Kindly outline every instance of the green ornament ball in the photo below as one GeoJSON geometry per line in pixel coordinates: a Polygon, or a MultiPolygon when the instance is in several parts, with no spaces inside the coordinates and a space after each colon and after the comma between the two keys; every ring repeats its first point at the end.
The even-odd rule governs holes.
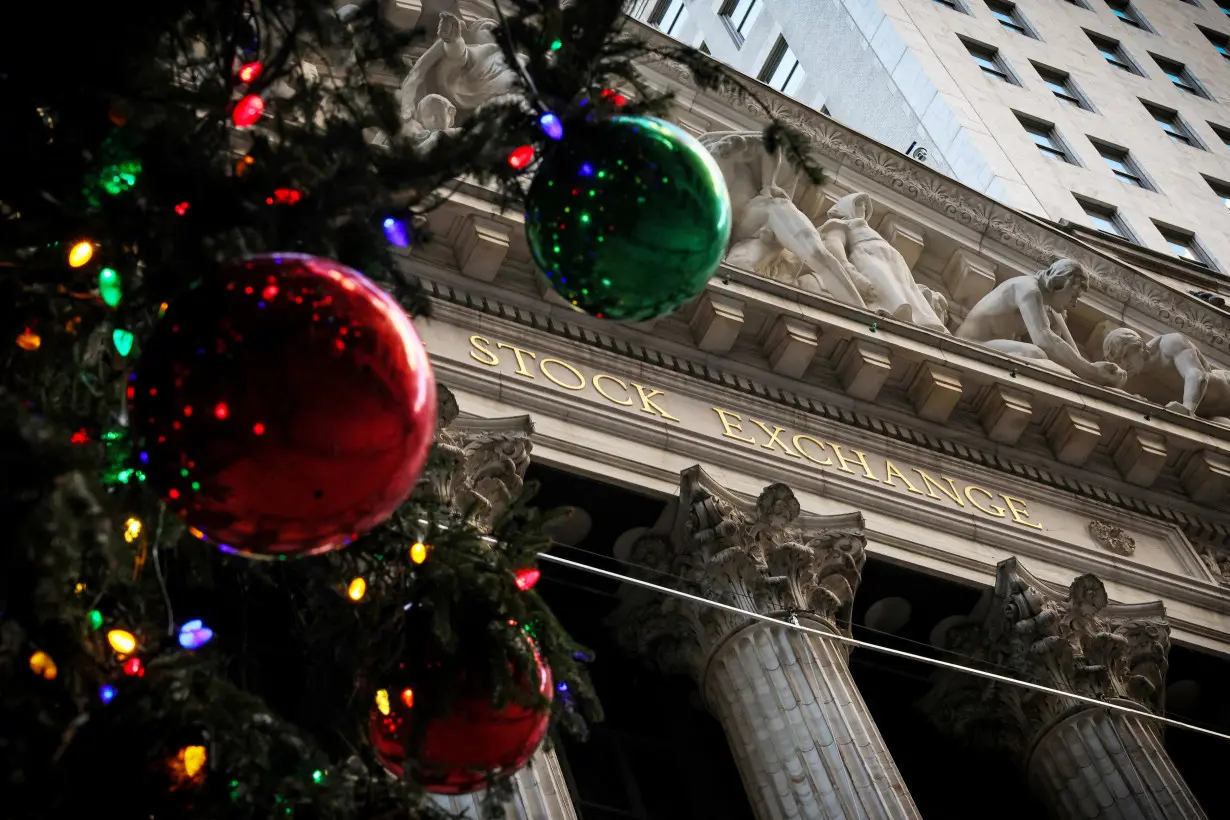
{"type": "Polygon", "coordinates": [[[668,314],[703,291],[724,256],[731,230],[731,207],[724,179],[712,156],[697,140],[673,124],[647,116],[617,116],[598,122],[569,124],[563,140],[550,146],[536,173],[527,196],[526,231],[530,251],[554,290],[578,309],[596,317],[638,323],[668,314]]]}

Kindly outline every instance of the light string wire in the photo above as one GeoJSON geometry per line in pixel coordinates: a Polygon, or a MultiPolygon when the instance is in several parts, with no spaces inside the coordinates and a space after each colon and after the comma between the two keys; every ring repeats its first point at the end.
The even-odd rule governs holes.
{"type": "Polygon", "coordinates": [[[1116,703],[1070,692],[1020,679],[917,654],[806,626],[741,608],[581,562],[544,552],[538,555],[539,559],[637,586],[666,595],[746,617],[757,621],[775,624],[853,647],[866,649],[1039,692],[1057,696],[1203,734],[1223,740],[1230,740],[1230,735],[1116,703]]]}

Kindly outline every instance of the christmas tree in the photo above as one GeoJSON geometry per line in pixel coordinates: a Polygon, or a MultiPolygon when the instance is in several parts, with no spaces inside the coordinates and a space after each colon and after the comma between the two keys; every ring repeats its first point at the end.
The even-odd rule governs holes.
{"type": "MultiPolygon", "coordinates": [[[[0,559],[0,766],[11,817],[56,817],[101,809],[117,817],[441,817],[423,791],[507,790],[506,776],[541,742],[550,720],[576,732],[601,714],[576,647],[533,590],[536,555],[550,544],[530,496],[496,499],[458,475],[467,454],[436,429],[436,394],[426,357],[403,314],[422,317],[430,305],[396,263],[405,248],[424,241],[419,220],[461,176],[496,189],[510,207],[524,201],[531,161],[557,129],[593,116],[651,114],[666,104],[637,78],[632,61],[648,54],[687,61],[702,84],[727,81],[713,64],[680,48],[646,45],[621,33],[622,5],[614,0],[510,0],[488,40],[515,69],[514,89],[428,142],[406,128],[396,92],[407,47],[434,34],[392,29],[373,2],[340,8],[318,0],[184,0],[64,9],[38,5],[5,34],[0,80],[1,133],[9,162],[0,192],[3,333],[14,343],[5,356],[0,425],[5,466],[0,498],[8,533],[0,559]],[[514,736],[473,739],[496,715],[514,736]],[[53,37],[49,45],[24,42],[32,30],[53,37]],[[252,508],[278,514],[254,521],[252,508]]],[[[785,128],[775,123],[769,135],[812,171],[785,128]]]]}

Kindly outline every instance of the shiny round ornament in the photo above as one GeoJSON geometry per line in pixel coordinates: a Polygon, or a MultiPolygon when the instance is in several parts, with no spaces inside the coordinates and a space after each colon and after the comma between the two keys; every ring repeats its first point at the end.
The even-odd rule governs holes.
{"type": "Polygon", "coordinates": [[[197,536],[226,550],[264,559],[317,554],[340,547],[388,517],[411,492],[432,444],[436,415],[436,389],[428,357],[409,319],[395,301],[355,270],[319,257],[290,253],[258,256],[225,266],[170,304],[144,351],[128,389],[134,448],[148,482],[197,536]]]}
{"type": "Polygon", "coordinates": [[[597,123],[568,124],[563,140],[550,146],[531,183],[526,205],[526,232],[531,252],[553,288],[578,309],[600,318],[636,322],[668,314],[703,290],[724,256],[731,229],[731,206],[723,177],[712,157],[698,141],[671,123],[649,117],[615,116],[597,123]]]}
{"type": "MultiPolygon", "coordinates": [[[[550,724],[550,705],[535,708],[512,702],[498,709],[493,705],[490,692],[476,692],[464,681],[459,681],[457,694],[448,713],[428,720],[417,748],[413,748],[413,719],[424,710],[410,687],[383,689],[378,691],[370,713],[369,737],[378,760],[392,775],[401,776],[405,759],[412,758],[416,761],[419,781],[425,791],[438,794],[467,794],[486,788],[489,776],[507,776],[522,768],[544,740],[550,724]]],[[[552,674],[536,650],[534,678],[523,685],[549,701],[553,694],[552,674]]]]}

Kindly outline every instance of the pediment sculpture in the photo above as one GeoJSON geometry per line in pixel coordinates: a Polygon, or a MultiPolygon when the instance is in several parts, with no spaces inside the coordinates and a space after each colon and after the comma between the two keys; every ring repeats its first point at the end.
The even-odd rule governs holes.
{"type": "Polygon", "coordinates": [[[425,155],[431,152],[439,141],[441,135],[454,136],[460,133],[462,129],[454,126],[456,107],[450,100],[438,94],[429,94],[421,99],[416,107],[414,118],[404,120],[403,131],[410,139],[412,144],[419,153],[425,155]]]}
{"type": "Polygon", "coordinates": [[[495,20],[481,19],[466,25],[454,14],[441,11],[436,40],[416,61],[400,87],[399,96],[403,121],[416,120],[420,101],[428,95],[437,94],[449,101],[461,112],[469,113],[483,104],[514,93],[517,86],[517,72],[508,65],[493,31],[499,26],[495,20]]]}
{"type": "Polygon", "coordinates": [[[1166,409],[1180,413],[1230,425],[1230,371],[1213,366],[1192,341],[1182,334],[1175,332],[1160,335],[1146,342],[1138,332],[1129,328],[1117,328],[1106,333],[1102,343],[1102,352],[1106,359],[1117,364],[1125,370],[1129,378],[1142,377],[1158,387],[1166,409]],[[1165,396],[1173,397],[1165,402],[1165,396]]]}
{"type": "Polygon", "coordinates": [[[1126,382],[1127,374],[1120,366],[1110,361],[1090,362],[1083,357],[1066,324],[1065,311],[1076,303],[1089,286],[1089,275],[1077,261],[1063,258],[1031,276],[1013,277],[999,284],[974,305],[955,334],[958,338],[974,342],[1001,353],[1053,369],[1057,366],[1091,383],[1118,388],[1126,382]]]}

